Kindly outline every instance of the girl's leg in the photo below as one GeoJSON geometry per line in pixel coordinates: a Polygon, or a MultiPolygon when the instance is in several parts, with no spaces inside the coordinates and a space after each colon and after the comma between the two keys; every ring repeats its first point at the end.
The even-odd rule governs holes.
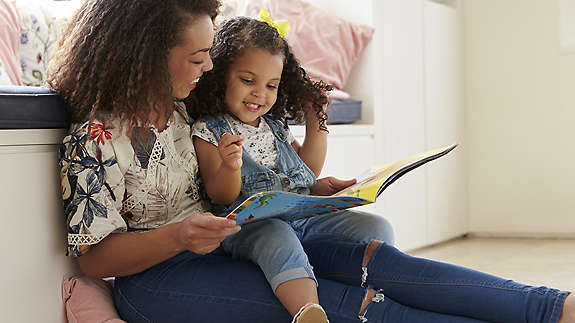
{"type": "MultiPolygon", "coordinates": [[[[376,251],[367,266],[367,270],[362,272],[367,284],[377,289],[382,289],[385,296],[405,305],[430,311],[475,318],[495,322],[557,322],[567,293],[545,287],[533,287],[461,267],[409,256],[391,246],[383,244],[376,251]]],[[[357,269],[364,259],[366,245],[347,243],[339,243],[339,247],[318,242],[305,244],[306,251],[318,277],[336,280],[352,284],[362,284],[357,269]]]]}
{"type": "Polygon", "coordinates": [[[309,303],[318,304],[317,285],[311,266],[300,242],[290,225],[283,221],[274,219],[258,222],[243,226],[241,231],[225,240],[222,244],[224,250],[231,254],[233,258],[250,260],[260,267],[278,298],[292,316],[296,314],[303,306],[309,303]]]}
{"type": "MultiPolygon", "coordinates": [[[[231,259],[219,249],[208,255],[197,255],[190,252],[184,252],[139,274],[126,277],[117,278],[114,287],[114,294],[116,306],[122,318],[130,323],[149,322],[176,323],[185,322],[241,323],[266,322],[291,323],[291,317],[274,295],[260,269],[254,264],[248,261],[231,259]]],[[[319,280],[319,295],[321,304],[328,313],[331,323],[355,323],[362,322],[358,317],[361,302],[364,296],[365,290],[359,287],[326,280],[319,280]]],[[[428,323],[432,322],[451,323],[477,323],[475,320],[412,309],[386,298],[383,302],[370,304],[365,315],[369,322],[390,323],[428,323]]]]}
{"type": "Polygon", "coordinates": [[[383,217],[376,214],[352,210],[347,210],[337,213],[318,216],[292,222],[292,226],[302,242],[322,240],[331,241],[342,241],[362,243],[367,243],[374,240],[382,241],[390,245],[394,245],[394,236],[391,224],[383,217]]]}
{"type": "Polygon", "coordinates": [[[306,304],[319,304],[316,281],[309,278],[297,278],[285,282],[281,284],[276,288],[275,293],[277,297],[289,313],[294,317],[306,304]]]}

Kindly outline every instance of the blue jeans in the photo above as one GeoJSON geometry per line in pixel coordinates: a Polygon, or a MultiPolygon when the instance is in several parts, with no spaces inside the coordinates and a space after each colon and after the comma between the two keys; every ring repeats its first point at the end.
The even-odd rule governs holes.
{"type": "Polygon", "coordinates": [[[360,273],[357,265],[364,257],[365,245],[341,242],[328,248],[326,242],[307,243],[305,248],[317,276],[330,281],[336,281],[353,287],[364,283],[369,287],[379,290],[384,300],[380,303],[370,303],[364,316],[371,322],[485,322],[520,323],[557,322],[559,318],[565,299],[569,293],[546,287],[534,287],[462,267],[410,256],[389,245],[383,245],[377,250],[364,271],[360,273]]]}
{"type": "MultiPolygon", "coordinates": [[[[361,267],[368,241],[347,242],[346,239],[353,240],[354,230],[344,225],[339,236],[335,220],[313,219],[294,228],[301,237],[302,244],[318,279],[318,291],[320,302],[327,312],[331,323],[361,322],[358,314],[365,295],[365,288],[361,287],[362,281],[373,288],[381,289],[384,296],[369,304],[364,317],[370,322],[411,323],[450,322],[557,322],[567,293],[544,287],[532,287],[460,267],[408,256],[387,244],[383,244],[371,259],[365,271],[361,267]],[[323,227],[334,229],[328,233],[323,227]],[[309,225],[317,221],[321,224],[309,225]]],[[[189,252],[184,252],[136,275],[116,279],[114,291],[116,305],[121,317],[131,323],[140,322],[291,322],[291,317],[274,295],[260,269],[249,261],[230,259],[220,248],[208,255],[199,255],[189,252]]]]}
{"type": "Polygon", "coordinates": [[[235,259],[249,260],[257,264],[263,272],[273,291],[284,282],[298,278],[310,278],[317,281],[307,256],[300,241],[311,241],[321,239],[368,243],[373,240],[381,240],[393,245],[393,232],[386,220],[376,215],[352,210],[348,210],[339,213],[295,221],[291,223],[276,219],[255,222],[243,226],[241,231],[223,241],[222,246],[224,251],[235,259]]]}

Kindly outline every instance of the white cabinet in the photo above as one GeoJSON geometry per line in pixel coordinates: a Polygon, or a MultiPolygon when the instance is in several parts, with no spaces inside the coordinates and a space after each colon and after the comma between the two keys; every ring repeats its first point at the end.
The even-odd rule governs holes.
{"type": "Polygon", "coordinates": [[[0,269],[0,322],[65,322],[64,307],[61,294],[61,283],[63,275],[75,274],[79,272],[73,259],[66,257],[66,235],[59,186],[57,159],[58,144],[63,136],[63,130],[0,130],[0,205],[2,205],[2,226],[0,226],[0,245],[3,264],[0,269]]]}
{"type": "MultiPolygon", "coordinates": [[[[401,249],[408,250],[443,241],[468,232],[467,197],[466,192],[463,81],[463,59],[461,35],[462,26],[459,0],[361,0],[361,5],[349,7],[346,0],[310,0],[317,6],[351,21],[372,25],[376,29],[372,41],[360,57],[352,72],[346,89],[354,98],[363,100],[363,118],[359,125],[330,126],[327,162],[322,175],[333,175],[337,177],[352,177],[373,164],[384,164],[420,152],[445,146],[457,141],[461,145],[446,157],[411,172],[388,188],[371,209],[390,220],[396,233],[396,243],[401,249]]],[[[295,128],[296,137],[303,137],[303,130],[295,128]]]]}
{"type": "Polygon", "coordinates": [[[455,151],[438,162],[430,164],[426,169],[427,212],[427,244],[433,244],[466,233],[468,228],[465,159],[466,148],[464,134],[463,70],[462,25],[461,17],[456,1],[440,2],[425,0],[423,4],[424,45],[423,52],[424,72],[425,138],[428,149],[459,141],[460,145],[455,151]]]}
{"type": "MultiPolygon", "coordinates": [[[[377,163],[375,156],[375,129],[373,126],[359,125],[332,125],[327,127],[330,132],[328,135],[328,147],[326,161],[322,170],[320,177],[331,176],[342,179],[349,179],[354,178],[362,172],[377,163]]],[[[305,130],[303,126],[292,126],[291,130],[298,141],[302,143],[304,138],[305,130]]],[[[360,208],[365,211],[376,211],[375,205],[367,205],[360,208]]]]}

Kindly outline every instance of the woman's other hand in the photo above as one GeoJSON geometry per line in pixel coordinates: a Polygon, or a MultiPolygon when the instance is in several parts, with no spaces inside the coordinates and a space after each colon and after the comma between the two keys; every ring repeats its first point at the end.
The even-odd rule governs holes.
{"type": "Polygon", "coordinates": [[[356,183],[356,179],[344,180],[338,179],[332,176],[318,179],[316,184],[310,189],[312,195],[327,196],[332,195],[356,183]]]}
{"type": "Polygon", "coordinates": [[[228,219],[221,217],[217,217],[210,213],[199,213],[189,216],[180,222],[177,239],[181,244],[183,248],[198,254],[207,254],[218,248],[222,241],[228,236],[236,233],[240,230],[240,226],[233,220],[228,219]]]}

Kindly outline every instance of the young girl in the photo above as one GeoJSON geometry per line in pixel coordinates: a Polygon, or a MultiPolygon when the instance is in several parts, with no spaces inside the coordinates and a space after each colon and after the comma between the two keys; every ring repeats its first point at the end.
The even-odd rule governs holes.
{"type": "MultiPolygon", "coordinates": [[[[193,126],[194,143],[199,162],[201,177],[217,214],[225,215],[253,193],[271,190],[281,190],[308,194],[322,168],[326,153],[326,108],[328,101],[326,93],[331,87],[322,82],[312,82],[298,63],[284,38],[279,34],[283,32],[273,21],[263,22],[241,16],[226,22],[217,33],[212,51],[212,58],[218,67],[204,77],[192,99],[193,115],[200,118],[193,126]],[[306,119],[306,139],[301,147],[287,128],[287,119],[306,119]]],[[[305,322],[308,316],[319,317],[312,322],[327,322],[327,317],[319,305],[314,274],[293,226],[277,220],[262,222],[247,226],[239,233],[223,242],[224,249],[235,257],[249,259],[260,266],[278,298],[294,318],[294,322],[305,322]]]]}

